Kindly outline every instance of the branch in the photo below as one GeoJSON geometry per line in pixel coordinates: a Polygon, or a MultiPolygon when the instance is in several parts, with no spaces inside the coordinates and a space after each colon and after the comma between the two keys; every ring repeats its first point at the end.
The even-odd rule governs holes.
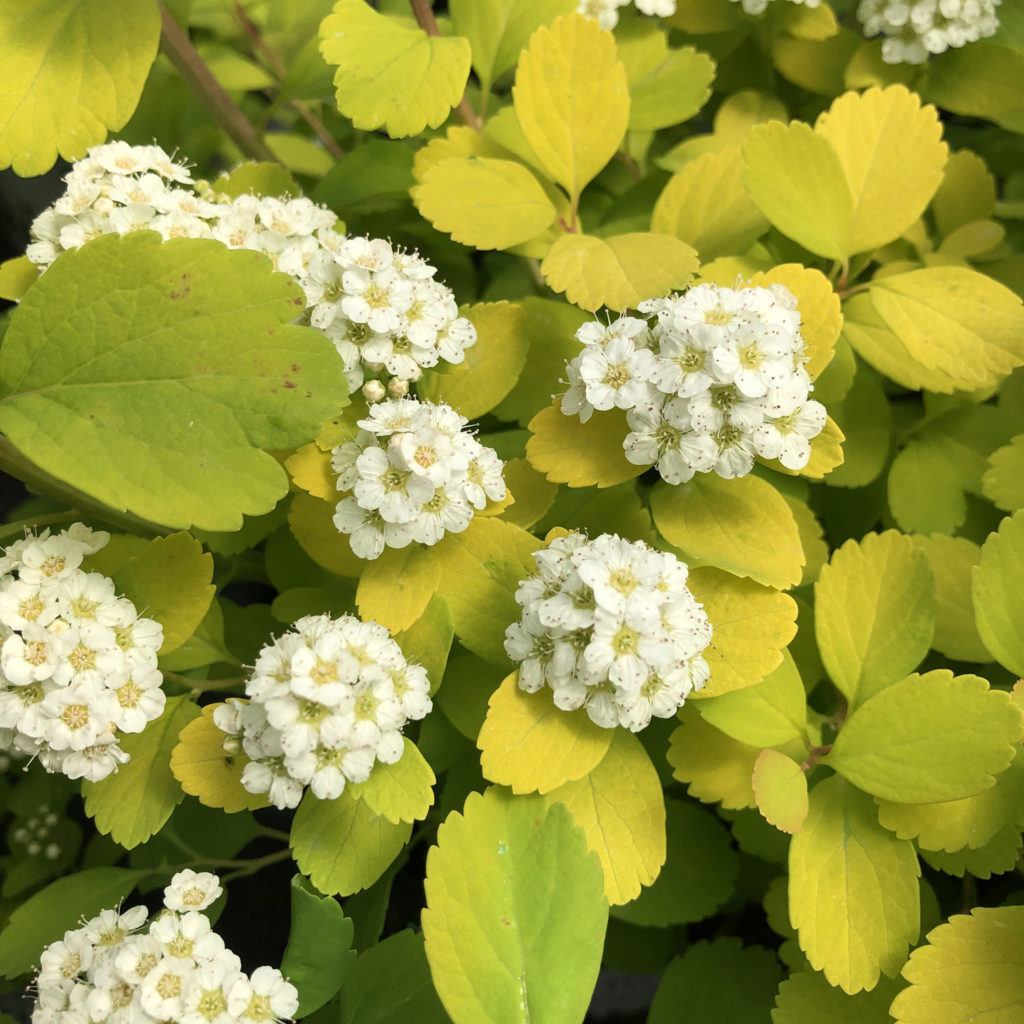
{"type": "MultiPolygon", "coordinates": [[[[420,27],[430,36],[440,37],[440,31],[428,0],[409,0],[410,5],[420,27]]],[[[456,108],[463,123],[479,132],[482,127],[481,118],[477,115],[470,104],[465,92],[456,108]]]]}
{"type": "Polygon", "coordinates": [[[246,157],[262,161],[279,162],[252,125],[216,79],[191,42],[187,34],[169,13],[161,0],[157,0],[162,19],[162,48],[181,76],[214,119],[224,130],[246,157]]]}

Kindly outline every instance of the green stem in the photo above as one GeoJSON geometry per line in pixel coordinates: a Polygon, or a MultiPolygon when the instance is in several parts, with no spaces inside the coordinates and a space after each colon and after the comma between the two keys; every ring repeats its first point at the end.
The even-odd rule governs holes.
{"type": "Polygon", "coordinates": [[[16,521],[0,527],[0,540],[4,540],[9,537],[17,535],[27,530],[32,531],[39,527],[68,522],[73,522],[82,518],[83,514],[80,510],[74,508],[65,511],[16,521]]]}
{"type": "Polygon", "coordinates": [[[162,48],[181,76],[213,118],[224,130],[245,156],[260,161],[279,162],[274,154],[259,136],[253,126],[216,79],[209,67],[198,53],[185,31],[178,25],[161,0],[157,0],[162,19],[162,48]]]}

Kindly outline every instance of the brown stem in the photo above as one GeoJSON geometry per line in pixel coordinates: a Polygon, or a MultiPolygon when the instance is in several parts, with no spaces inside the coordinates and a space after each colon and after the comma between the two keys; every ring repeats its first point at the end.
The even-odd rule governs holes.
{"type": "Polygon", "coordinates": [[[806,759],[801,765],[801,771],[806,772],[817,763],[820,758],[828,754],[832,748],[832,744],[827,744],[821,746],[813,747],[808,751],[808,755],[806,759]]]}
{"type": "MultiPolygon", "coordinates": [[[[410,5],[419,26],[430,36],[440,36],[440,31],[428,0],[409,0],[410,5]]],[[[465,92],[456,108],[463,123],[477,131],[482,130],[482,120],[473,109],[465,92]]]]}
{"type": "MultiPolygon", "coordinates": [[[[286,69],[283,63],[266,42],[258,28],[249,17],[239,0],[233,0],[234,11],[237,19],[268,67],[277,79],[279,85],[283,84],[286,74],[286,69]]],[[[344,152],[322,122],[303,100],[293,99],[287,102],[306,122],[312,129],[326,148],[337,161],[344,157],[344,152]]]]}
{"type": "Polygon", "coordinates": [[[253,126],[215,78],[209,67],[198,53],[186,33],[169,13],[161,0],[157,0],[162,19],[162,48],[181,76],[214,119],[224,130],[246,157],[262,161],[279,162],[273,153],[256,132],[253,126]]]}

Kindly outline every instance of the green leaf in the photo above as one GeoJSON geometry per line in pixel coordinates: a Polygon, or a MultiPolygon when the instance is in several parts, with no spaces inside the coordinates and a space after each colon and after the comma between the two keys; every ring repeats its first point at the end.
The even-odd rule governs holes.
{"type": "Polygon", "coordinates": [[[575,0],[449,0],[449,11],[455,32],[468,39],[471,45],[473,67],[481,83],[482,92],[486,94],[499,76],[514,67],[534,31],[541,26],[549,25],[558,15],[570,15],[576,6],[575,0]]]}
{"type": "Polygon", "coordinates": [[[1010,824],[1004,826],[984,845],[976,849],[966,848],[951,853],[920,849],[920,857],[934,870],[958,877],[969,875],[985,881],[994,875],[1004,874],[1013,870],[1019,861],[1024,843],[1020,825],[1010,824]]]}
{"type": "Polygon", "coordinates": [[[664,866],[657,879],[634,900],[613,910],[614,917],[639,925],[661,927],[671,924],[684,924],[701,920],[712,915],[731,896],[736,880],[739,863],[726,828],[712,813],[691,803],[671,798],[665,800],[667,841],[667,854],[664,866]]]}
{"type": "Polygon", "coordinates": [[[115,867],[98,867],[67,875],[51,883],[14,909],[0,935],[0,975],[11,979],[25,972],[38,961],[39,955],[46,945],[61,938],[64,932],[78,926],[80,919],[94,916],[101,910],[118,905],[149,872],[115,867]]]}
{"type": "Polygon", "coordinates": [[[160,14],[150,0],[130,0],[118,5],[116,18],[112,19],[109,5],[100,0],[50,0],[46,3],[5,5],[0,14],[0,64],[4,69],[4,91],[0,103],[0,167],[11,166],[16,174],[28,177],[48,172],[59,155],[70,161],[83,156],[89,147],[104,142],[108,130],[120,130],[133,114],[156,55],[160,36],[160,14]]]}
{"type": "Polygon", "coordinates": [[[890,407],[884,391],[873,372],[868,367],[860,366],[851,387],[839,405],[831,407],[830,412],[845,437],[844,448],[844,463],[828,473],[829,486],[862,487],[874,481],[882,471],[888,459],[890,447],[890,407]]]}
{"type": "Polygon", "coordinates": [[[1024,107],[1024,52],[981,40],[977,44],[963,49],[952,49],[931,67],[923,85],[924,96],[945,110],[964,115],[986,118],[1019,132],[1024,125],[1021,112],[1024,107]]]}
{"type": "Polygon", "coordinates": [[[719,696],[698,700],[697,706],[703,718],[718,729],[740,742],[753,747],[776,747],[804,735],[807,721],[806,693],[797,667],[788,651],[782,651],[782,664],[758,683],[719,696]]]}
{"type": "Polygon", "coordinates": [[[988,1024],[1014,1024],[1024,1013],[1024,906],[976,907],[970,915],[958,914],[929,933],[926,944],[915,950],[902,973],[910,985],[896,996],[891,1011],[898,1024],[968,1024],[972,1021],[984,1021],[988,1024]]]}
{"type": "Polygon", "coordinates": [[[427,905],[421,916],[427,955],[436,989],[455,1024],[474,1024],[479,1021],[582,1024],[599,971],[608,913],[598,858],[586,849],[584,831],[573,824],[568,811],[558,803],[548,805],[542,797],[515,797],[497,788],[469,795],[462,813],[452,813],[438,830],[437,845],[428,852],[425,888],[427,905]]]}
{"type": "Polygon", "coordinates": [[[213,183],[213,190],[232,199],[242,195],[253,194],[265,197],[299,197],[301,190],[287,170],[278,163],[267,161],[248,161],[219,176],[213,183]]]}
{"type": "Polygon", "coordinates": [[[344,983],[356,959],[356,953],[352,946],[354,926],[334,897],[320,895],[310,889],[301,875],[294,875],[291,881],[291,924],[287,945],[281,963],[281,972],[298,990],[299,998],[298,1017],[308,1016],[332,998],[344,983]]]}
{"type": "Polygon", "coordinates": [[[743,149],[745,165],[743,180],[753,200],[767,218],[784,234],[817,255],[840,259],[849,254],[849,234],[853,216],[853,203],[842,166],[836,152],[826,139],[801,122],[793,122],[789,126],[773,121],[752,128],[743,149]]]}
{"type": "Polygon", "coordinates": [[[671,235],[648,232],[633,232],[602,238],[581,233],[565,233],[558,238],[541,265],[541,272],[548,286],[555,292],[564,292],[568,300],[584,309],[594,311],[604,306],[617,311],[635,307],[643,300],[661,296],[688,285],[698,265],[697,253],[690,246],[671,235]]]}
{"type": "Polygon", "coordinates": [[[688,120],[700,111],[710,95],[716,68],[715,62],[708,56],[689,46],[678,49],[669,49],[663,61],[642,77],[630,83],[630,107],[628,127],[632,131],[655,131],[688,120]]]}
{"type": "Polygon", "coordinates": [[[935,611],[934,584],[927,559],[910,538],[893,531],[868,535],[859,543],[851,540],[835,551],[829,564],[823,568],[815,587],[815,626],[819,650],[827,672],[852,705],[862,702],[913,670],[923,658],[930,645],[934,629],[935,611]]]}
{"type": "Polygon", "coordinates": [[[1012,512],[1024,507],[1024,435],[1017,435],[1009,444],[1000,448],[989,456],[989,467],[982,480],[983,494],[1000,509],[1012,512]]]}
{"type": "Polygon", "coordinates": [[[514,107],[524,136],[546,171],[566,190],[575,206],[583,187],[597,175],[618,149],[629,120],[629,96],[625,69],[617,59],[614,39],[610,32],[603,32],[595,20],[574,13],[534,32],[526,49],[520,53],[513,94],[514,107]]]}
{"type": "Polygon", "coordinates": [[[436,692],[444,675],[453,638],[453,628],[450,610],[444,599],[436,595],[429,602],[425,611],[410,628],[396,634],[394,638],[407,660],[426,667],[432,695],[436,692]]]}
{"type": "Polygon", "coordinates": [[[27,256],[20,256],[0,262],[0,298],[15,302],[21,300],[26,290],[40,277],[40,267],[28,260],[27,256]]]}
{"type": "Polygon", "coordinates": [[[762,751],[755,763],[752,775],[752,784],[758,808],[765,820],[783,832],[791,834],[799,832],[807,816],[809,807],[807,776],[798,763],[779,751],[768,749],[762,751]]]}
{"type": "Polygon", "coordinates": [[[213,559],[191,535],[182,532],[153,540],[137,555],[116,571],[113,578],[119,592],[132,600],[140,613],[159,622],[163,626],[164,640],[159,652],[161,657],[179,648],[196,630],[209,610],[215,591],[212,581],[213,575],[213,559]]]}
{"type": "Polygon", "coordinates": [[[414,182],[412,172],[414,152],[405,142],[388,141],[371,137],[349,151],[322,179],[310,195],[313,201],[327,205],[345,217],[391,209],[406,198],[414,182]]]}
{"type": "Polygon", "coordinates": [[[782,971],[772,951],[757,945],[745,946],[739,937],[728,937],[701,941],[689,946],[683,954],[673,959],[662,976],[647,1018],[647,1024],[678,1024],[683,1006],[687,1016],[704,1024],[768,1024],[768,1004],[782,976],[782,971]]]}
{"type": "Polygon", "coordinates": [[[371,812],[382,816],[393,825],[420,820],[426,816],[434,801],[433,786],[436,781],[433,771],[414,743],[405,736],[403,754],[398,762],[391,765],[379,762],[374,766],[366,782],[349,785],[351,794],[364,802],[371,812]]]}
{"type": "Polygon", "coordinates": [[[390,824],[383,815],[374,813],[365,802],[346,790],[335,800],[321,801],[310,792],[306,793],[293,819],[290,842],[296,864],[321,892],[346,896],[371,886],[383,873],[408,842],[412,829],[409,823],[390,824]]]}
{"type": "Polygon", "coordinates": [[[904,803],[927,803],[968,797],[990,787],[1014,757],[1015,746],[1024,735],[1024,719],[1019,708],[1006,692],[990,689],[987,680],[971,675],[954,676],[950,670],[935,670],[921,675],[913,674],[879,692],[856,708],[841,728],[826,762],[853,784],[876,796],[904,803]]]}
{"type": "Polygon", "coordinates": [[[517,673],[511,673],[490,697],[487,714],[476,744],[482,752],[481,767],[486,779],[511,788],[513,793],[549,793],[570,782],[581,779],[597,767],[610,749],[614,732],[594,724],[583,709],[573,712],[562,711],[555,706],[547,687],[533,694],[519,688],[517,673]]]}
{"type": "Polygon", "coordinates": [[[407,929],[390,936],[360,953],[353,973],[342,991],[340,1024],[407,1024],[414,1021],[418,1024],[449,1024],[449,1019],[442,1006],[433,985],[421,935],[407,929]]]}
{"type": "MultiPolygon", "coordinates": [[[[942,851],[953,853],[966,847],[976,849],[987,844],[1005,827],[1024,826],[1024,758],[1016,756],[1008,769],[998,776],[994,785],[973,796],[962,799],[929,804],[906,804],[877,799],[880,823],[902,838],[914,839],[923,850],[942,851]]],[[[1019,756],[1021,749],[1019,745],[1014,749],[1019,756]]]]}
{"type": "Polygon", "coordinates": [[[160,658],[159,668],[179,672],[220,662],[237,665],[239,660],[226,648],[224,636],[224,620],[222,608],[218,599],[214,598],[206,614],[191,637],[171,654],[160,658]]]}
{"type": "Polygon", "coordinates": [[[610,904],[622,904],[639,896],[642,886],[650,885],[657,877],[666,858],[665,807],[660,779],[650,757],[638,739],[627,731],[615,728],[608,750],[597,766],[580,780],[566,783],[547,794],[548,800],[561,802],[569,809],[574,821],[586,830],[588,847],[598,854],[604,875],[604,893],[610,904]]]}
{"type": "Polygon", "coordinates": [[[902,529],[921,533],[950,534],[965,521],[967,506],[957,471],[940,447],[925,439],[912,441],[898,453],[890,466],[887,482],[888,503],[894,519],[902,529]]]}
{"type": "Polygon", "coordinates": [[[972,572],[972,595],[978,631],[984,645],[1000,663],[1018,676],[1024,676],[1024,631],[1020,628],[1024,617],[1024,598],[1020,585],[1024,570],[1024,511],[1002,520],[998,532],[989,535],[982,548],[980,561],[972,572]]]}
{"type": "Polygon", "coordinates": [[[931,209],[941,236],[945,238],[964,225],[991,217],[996,208],[996,184],[983,159],[971,150],[961,149],[951,155],[946,164],[942,182],[933,199],[931,209]]]}
{"type": "Polygon", "coordinates": [[[706,153],[688,163],[668,181],[655,204],[651,219],[651,231],[675,236],[693,247],[699,254],[702,262],[706,263],[720,256],[741,253],[751,246],[769,227],[768,221],[753,202],[741,180],[742,165],[738,146],[729,146],[719,151],[706,153]]]}
{"type": "Polygon", "coordinates": [[[530,464],[551,482],[566,483],[571,487],[611,487],[640,475],[645,469],[627,461],[621,444],[629,430],[623,413],[617,409],[597,413],[586,423],[561,411],[560,400],[541,410],[528,422],[532,437],[527,441],[526,454],[530,464]]]}
{"type": "Polygon", "coordinates": [[[655,524],[666,540],[692,558],[778,589],[785,589],[799,583],[805,561],[795,520],[784,498],[770,483],[752,475],[727,480],[708,472],[680,486],[658,483],[651,493],[651,509],[655,524]]]}
{"type": "Polygon", "coordinates": [[[392,138],[417,135],[427,127],[435,128],[442,124],[462,96],[470,69],[470,45],[464,38],[431,36],[401,19],[380,14],[362,0],[339,0],[320,26],[320,51],[327,63],[338,66],[334,79],[338,109],[358,129],[372,131],[383,127],[392,138]]]}
{"type": "Polygon", "coordinates": [[[529,339],[526,333],[526,315],[521,306],[505,302],[476,304],[459,311],[473,323],[478,335],[477,343],[466,349],[463,361],[457,364],[445,363],[424,372],[417,386],[417,393],[421,400],[447,403],[468,419],[476,419],[495,408],[511,391],[524,367],[529,349],[529,339]]]}
{"type": "Polygon", "coordinates": [[[450,234],[455,241],[480,249],[508,249],[532,239],[552,224],[558,214],[558,210],[539,181],[530,170],[518,162],[472,155],[466,158],[444,159],[430,167],[410,193],[419,211],[438,230],[450,234]]]}
{"type": "Polygon", "coordinates": [[[286,325],[306,304],[300,288],[284,276],[270,273],[267,258],[252,251],[232,251],[209,239],[175,239],[162,243],[157,233],[145,231],[124,236],[105,235],[61,256],[13,312],[0,359],[0,428],[21,453],[48,473],[108,505],[168,526],[228,530],[240,528],[244,515],[268,512],[287,491],[287,477],[276,460],[257,448],[288,449],[309,440],[328,417],[347,402],[347,388],[336,349],[316,330],[286,325]]]}
{"type": "Polygon", "coordinates": [[[893,1024],[888,1009],[899,984],[883,977],[871,991],[849,995],[840,988],[833,987],[822,974],[805,970],[792,973],[779,987],[772,1015],[772,1024],[878,1024],[893,1024]]]}
{"type": "Polygon", "coordinates": [[[1024,309],[1018,296],[991,278],[965,267],[937,266],[874,278],[869,294],[874,307],[911,356],[927,368],[946,374],[958,389],[971,390],[995,385],[1016,367],[1024,364],[1024,309]]]}
{"type": "Polygon", "coordinates": [[[893,978],[904,963],[909,945],[917,939],[919,927],[919,867],[912,843],[895,838],[877,823],[873,801],[843,780],[835,775],[817,784],[810,794],[810,811],[803,828],[790,843],[789,913],[801,946],[813,968],[823,971],[828,982],[851,994],[876,987],[881,973],[893,978]]]}
{"type": "Polygon", "coordinates": [[[853,200],[853,208],[848,249],[849,254],[867,251],[896,240],[918,220],[941,183],[949,147],[941,141],[942,127],[935,107],[922,105],[919,96],[898,83],[883,90],[874,88],[859,94],[851,90],[840,96],[816,122],[815,131],[831,144],[844,170],[853,200]]]}
{"type": "Polygon", "coordinates": [[[98,831],[127,849],[132,849],[158,832],[185,795],[170,768],[170,755],[183,728],[200,716],[200,709],[186,694],[167,699],[163,713],[140,733],[120,736],[118,741],[131,760],[100,782],[85,781],[82,788],[86,813],[93,818],[98,831]]]}
{"type": "Polygon", "coordinates": [[[679,712],[681,723],[670,736],[670,746],[666,756],[673,769],[673,777],[687,786],[688,794],[704,802],[719,802],[724,809],[736,810],[755,806],[756,801],[752,787],[752,772],[760,750],[733,739],[703,720],[693,701],[679,712]]]}
{"type": "Polygon", "coordinates": [[[984,663],[991,662],[993,657],[982,642],[976,626],[971,591],[972,569],[981,559],[981,547],[962,537],[950,537],[936,534],[929,537],[914,536],[914,543],[927,557],[934,577],[936,590],[936,622],[932,648],[954,660],[984,663]]]}

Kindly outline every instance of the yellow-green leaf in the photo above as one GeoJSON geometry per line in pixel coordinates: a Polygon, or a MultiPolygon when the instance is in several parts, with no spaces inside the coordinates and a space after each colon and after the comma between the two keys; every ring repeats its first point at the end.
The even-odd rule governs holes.
{"type": "Polygon", "coordinates": [[[710,669],[710,678],[700,693],[701,697],[715,697],[757,684],[782,663],[784,650],[796,634],[797,604],[790,596],[747,579],[742,579],[712,567],[699,567],[690,572],[688,584],[696,599],[702,603],[713,628],[712,644],[703,652],[710,669]]]}
{"type": "Polygon", "coordinates": [[[710,95],[712,82],[715,74],[715,63],[711,58],[691,47],[684,47],[679,49],[670,49],[662,62],[638,79],[630,83],[630,105],[628,126],[631,131],[654,131],[689,120],[701,109],[710,95]]]}
{"type": "Polygon", "coordinates": [[[511,787],[514,793],[548,793],[567,783],[580,779],[596,767],[609,749],[615,731],[594,725],[584,710],[568,712],[556,708],[547,687],[533,694],[520,690],[517,673],[511,673],[490,698],[487,715],[476,744],[481,751],[481,768],[487,780],[511,787]]]}
{"type": "Polygon", "coordinates": [[[790,834],[799,832],[808,814],[809,801],[806,775],[799,764],[781,752],[771,749],[764,749],[758,757],[752,773],[752,784],[758,808],[765,820],[783,832],[790,834]]]}
{"type": "Polygon", "coordinates": [[[186,694],[167,699],[163,713],[140,733],[118,736],[118,742],[131,759],[102,781],[82,783],[86,814],[93,818],[99,832],[108,835],[121,846],[129,850],[144,842],[161,829],[185,795],[172,772],[169,760],[182,729],[200,716],[200,709],[186,694]]]}
{"type": "Polygon", "coordinates": [[[852,384],[841,402],[831,407],[831,412],[844,436],[844,461],[829,474],[829,486],[863,487],[877,479],[888,461],[891,439],[890,405],[884,391],[871,368],[860,365],[852,384]]]}
{"type": "Polygon", "coordinates": [[[843,167],[835,151],[826,139],[801,122],[786,125],[775,121],[753,127],[743,148],[745,167],[743,180],[755,203],[776,228],[814,254],[841,260],[849,254],[849,242],[853,213],[853,204],[843,167]]]}
{"type": "Polygon", "coordinates": [[[810,965],[823,973],[829,982],[850,994],[875,987],[881,974],[894,977],[905,962],[909,945],[917,940],[920,914],[919,866],[912,842],[895,838],[877,823],[872,799],[835,775],[817,784],[810,794],[810,809],[802,830],[790,842],[789,914],[810,965]]]}
{"type": "Polygon", "coordinates": [[[1013,438],[1011,443],[998,449],[989,456],[989,467],[982,478],[982,492],[998,508],[1012,512],[1024,507],[1024,433],[1013,438]]]}
{"type": "Polygon", "coordinates": [[[675,487],[660,482],[651,492],[651,509],[655,524],[666,540],[694,559],[776,588],[783,589],[799,584],[805,560],[795,519],[781,494],[768,482],[752,475],[729,480],[708,472],[675,487]]]}
{"type": "Polygon", "coordinates": [[[164,639],[159,654],[164,655],[175,650],[191,637],[208,611],[215,592],[213,584],[213,559],[189,533],[180,532],[152,540],[141,552],[118,569],[113,578],[119,592],[133,601],[140,614],[154,619],[163,625],[164,639]]]}
{"type": "Polygon", "coordinates": [[[599,971],[608,913],[597,856],[587,850],[583,830],[573,824],[567,808],[539,797],[516,797],[493,787],[482,794],[471,793],[461,813],[453,812],[437,830],[437,845],[428,852],[422,925],[433,984],[454,1024],[477,1024],[485,1021],[506,1024],[576,1024],[583,1021],[599,971]]]}
{"type": "Polygon", "coordinates": [[[1024,619],[1024,594],[1020,585],[1024,576],[1024,511],[1002,520],[997,533],[990,534],[983,547],[979,563],[972,571],[972,594],[978,632],[985,646],[1001,664],[1018,676],[1024,676],[1024,630],[1020,627],[1024,619]]]}
{"type": "Polygon", "coordinates": [[[571,487],[610,487],[640,475],[645,467],[632,464],[625,457],[621,444],[629,430],[624,413],[618,410],[597,413],[585,424],[576,417],[562,414],[560,399],[543,410],[530,420],[529,427],[532,435],[527,443],[526,454],[530,464],[551,482],[566,483],[571,487]]]}
{"type": "Polygon", "coordinates": [[[697,706],[706,721],[738,741],[753,747],[776,747],[803,736],[806,730],[807,714],[805,689],[796,665],[788,651],[783,651],[781,665],[758,683],[720,696],[700,700],[697,706]]]}
{"type": "Polygon", "coordinates": [[[372,813],[381,815],[394,825],[424,819],[434,801],[433,787],[436,779],[433,771],[415,744],[405,736],[402,758],[394,764],[376,762],[367,781],[347,786],[353,796],[361,799],[372,813]]]}
{"type": "Polygon", "coordinates": [[[25,256],[20,256],[0,262],[0,299],[5,299],[11,301],[19,301],[27,289],[40,275],[41,268],[32,262],[25,256]]]}
{"type": "Polygon", "coordinates": [[[772,1024],[892,1024],[888,1009],[899,984],[883,977],[872,991],[850,995],[830,984],[822,974],[808,970],[804,969],[790,974],[779,987],[771,1017],[772,1024]]]}
{"type": "Polygon", "coordinates": [[[633,232],[604,238],[578,233],[567,233],[558,238],[541,265],[541,271],[549,287],[555,292],[564,292],[568,300],[584,309],[593,311],[605,306],[617,311],[635,307],[643,300],[663,296],[688,284],[699,263],[696,252],[687,244],[672,235],[643,232],[633,232]]]}
{"type": "Polygon", "coordinates": [[[815,623],[818,646],[823,663],[831,678],[853,705],[864,701],[912,671],[923,658],[930,645],[935,623],[934,584],[927,559],[908,537],[894,530],[879,534],[868,534],[860,543],[851,540],[835,551],[829,564],[823,568],[815,587],[815,623]]]}
{"type": "Polygon", "coordinates": [[[299,448],[285,460],[285,466],[295,485],[313,496],[336,504],[339,496],[337,485],[338,476],[331,467],[332,458],[331,452],[322,450],[316,443],[310,443],[299,448]]]}
{"type": "Polygon", "coordinates": [[[290,836],[290,845],[298,867],[324,895],[350,895],[373,884],[384,872],[405,846],[411,834],[412,826],[409,822],[392,823],[346,789],[334,800],[319,800],[308,790],[293,819],[290,836]]]}
{"type": "Polygon", "coordinates": [[[455,364],[446,362],[425,371],[417,385],[419,398],[434,402],[445,402],[469,419],[476,419],[493,409],[512,390],[525,364],[530,343],[526,331],[526,313],[520,305],[505,302],[475,304],[459,311],[472,322],[477,331],[477,342],[466,349],[463,361],[455,364]]]}
{"type": "Polygon", "coordinates": [[[326,63],[338,66],[334,79],[338,109],[359,129],[372,131],[383,127],[392,138],[417,135],[427,126],[434,128],[443,123],[462,96],[471,66],[470,44],[464,38],[431,36],[403,19],[380,14],[362,0],[338,0],[329,16],[320,24],[320,51],[326,63]]]}
{"type": "Polygon", "coordinates": [[[577,14],[557,19],[549,28],[540,28],[532,35],[526,49],[520,54],[513,92],[514,105],[524,136],[551,177],[565,188],[574,203],[587,183],[592,180],[617,151],[629,120],[629,98],[625,67],[617,59],[612,33],[602,31],[596,21],[577,14]]]}
{"type": "Polygon", "coordinates": [[[115,18],[105,0],[50,0],[46,3],[6,4],[0,10],[0,65],[4,70],[4,84],[0,100],[0,167],[11,166],[17,175],[36,176],[50,170],[59,155],[70,162],[84,155],[88,147],[103,143],[109,130],[121,130],[134,112],[156,54],[160,37],[160,16],[157,6],[147,0],[131,0],[118,4],[115,18]]]}
{"type": "Polygon", "coordinates": [[[952,853],[920,849],[920,858],[934,870],[961,878],[967,875],[983,880],[1012,871],[1020,860],[1024,838],[1020,825],[1011,823],[1003,827],[984,845],[976,849],[964,848],[952,853]]]}
{"type": "Polygon", "coordinates": [[[423,666],[427,670],[431,696],[436,692],[441,683],[447,663],[453,638],[453,628],[451,612],[444,598],[435,594],[430,600],[422,615],[410,627],[396,634],[394,638],[409,661],[423,666]]]}
{"type": "Polygon", "coordinates": [[[929,933],[925,944],[915,950],[903,970],[903,976],[911,985],[896,996],[890,1009],[898,1024],[967,1024],[981,1020],[988,1024],[1017,1024],[1024,1016],[1024,906],[976,907],[970,915],[958,914],[929,933]]]}
{"type": "Polygon", "coordinates": [[[553,223],[558,211],[534,174],[523,165],[512,160],[472,156],[444,159],[430,167],[410,193],[421,214],[439,230],[450,234],[455,241],[480,249],[507,249],[533,238],[553,223]]]}
{"type": "Polygon", "coordinates": [[[505,520],[527,530],[544,517],[554,502],[558,491],[558,485],[550,481],[523,458],[515,458],[506,463],[503,472],[506,485],[515,498],[515,503],[502,515],[505,520]]]}
{"type": "Polygon", "coordinates": [[[548,793],[547,800],[564,803],[574,819],[586,832],[588,848],[597,853],[604,875],[604,893],[610,904],[624,904],[639,895],[642,887],[650,885],[657,877],[666,858],[665,805],[660,780],[649,755],[638,739],[626,730],[615,728],[609,748],[597,766],[581,779],[569,782],[548,793]]]}
{"type": "Polygon", "coordinates": [[[945,237],[963,225],[991,217],[996,208],[996,184],[983,159],[970,150],[959,150],[950,156],[945,167],[942,181],[933,199],[932,210],[940,234],[945,237]]]}
{"type": "Polygon", "coordinates": [[[268,805],[267,795],[250,793],[241,785],[241,776],[248,759],[244,753],[229,755],[223,747],[227,736],[214,724],[213,715],[219,703],[203,706],[201,716],[191,721],[180,732],[177,744],[170,754],[170,769],[186,794],[197,797],[204,806],[223,809],[227,813],[257,809],[268,805]]]}
{"type": "Polygon", "coordinates": [[[991,278],[965,267],[946,266],[929,268],[877,278],[871,282],[870,297],[876,309],[891,330],[896,334],[911,356],[926,367],[947,374],[957,389],[972,390],[995,385],[1016,367],[1024,364],[1024,309],[1018,296],[991,278]]]}
{"type": "Polygon", "coordinates": [[[720,256],[744,252],[769,228],[768,221],[753,202],[741,180],[742,165],[738,144],[701,155],[687,164],[669,180],[655,204],[651,220],[651,231],[675,236],[693,247],[705,263],[720,256]]]}
{"type": "Polygon", "coordinates": [[[934,106],[922,106],[919,96],[902,85],[893,85],[883,90],[874,88],[862,93],[844,92],[818,120],[814,130],[832,145],[844,170],[854,204],[849,249],[850,254],[870,250],[897,239],[919,219],[941,183],[949,147],[941,141],[942,127],[934,106]]]}
{"type": "Polygon", "coordinates": [[[687,786],[689,794],[704,802],[720,802],[723,808],[736,810],[755,806],[755,798],[751,783],[753,768],[761,750],[734,740],[703,720],[695,706],[691,704],[684,707],[679,715],[681,723],[671,735],[667,759],[673,770],[673,777],[687,786]]]}
{"type": "Polygon", "coordinates": [[[333,521],[337,500],[326,501],[312,495],[299,493],[294,496],[288,512],[288,520],[291,531],[302,548],[316,563],[329,571],[348,578],[358,578],[369,563],[353,553],[348,536],[339,532],[333,521]]]}
{"type": "Polygon", "coordinates": [[[985,679],[971,675],[954,676],[950,670],[935,670],[922,675],[914,674],[885,688],[857,707],[844,723],[826,759],[828,764],[860,789],[884,799],[905,803],[925,803],[966,798],[992,786],[996,776],[1007,768],[1024,733],[1024,716],[1006,692],[991,689],[985,679]]]}
{"type": "Polygon", "coordinates": [[[401,549],[386,548],[380,557],[367,563],[359,579],[356,595],[356,601],[361,619],[377,621],[394,633],[409,629],[421,616],[440,585],[441,569],[434,551],[417,543],[413,543],[401,549]]]}

